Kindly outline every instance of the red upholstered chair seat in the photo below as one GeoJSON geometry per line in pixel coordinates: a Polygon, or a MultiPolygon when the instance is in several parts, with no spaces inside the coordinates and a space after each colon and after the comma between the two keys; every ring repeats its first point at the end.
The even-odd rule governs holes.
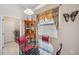
{"type": "Polygon", "coordinates": [[[33,48],[31,45],[27,45],[23,47],[23,52],[27,52],[33,48]]]}
{"type": "Polygon", "coordinates": [[[49,36],[43,35],[42,36],[42,40],[46,42],[49,42],[49,36]]]}

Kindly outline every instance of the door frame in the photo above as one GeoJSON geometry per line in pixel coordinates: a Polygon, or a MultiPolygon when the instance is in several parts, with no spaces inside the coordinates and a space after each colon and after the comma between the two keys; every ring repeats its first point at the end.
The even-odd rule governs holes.
{"type": "Polygon", "coordinates": [[[1,34],[0,39],[0,55],[2,55],[2,50],[3,46],[4,42],[3,44],[4,39],[3,34],[3,28],[2,30],[3,26],[3,16],[0,16],[0,24],[1,28],[0,26],[1,31],[0,36],[1,34]]]}

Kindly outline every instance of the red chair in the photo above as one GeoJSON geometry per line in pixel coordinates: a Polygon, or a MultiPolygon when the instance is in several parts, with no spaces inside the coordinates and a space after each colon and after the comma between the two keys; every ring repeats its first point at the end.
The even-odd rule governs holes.
{"type": "Polygon", "coordinates": [[[22,49],[23,52],[29,52],[27,51],[33,48],[32,46],[28,44],[28,40],[25,36],[21,36],[23,37],[20,37],[18,41],[21,47],[19,48],[22,49]]]}
{"type": "Polygon", "coordinates": [[[20,45],[21,44],[24,44],[28,41],[26,37],[25,36],[21,36],[23,37],[20,37],[18,41],[20,45]]]}
{"type": "Polygon", "coordinates": [[[27,46],[23,46],[23,52],[29,52],[29,49],[30,51],[33,47],[30,45],[25,45],[27,46]]]}

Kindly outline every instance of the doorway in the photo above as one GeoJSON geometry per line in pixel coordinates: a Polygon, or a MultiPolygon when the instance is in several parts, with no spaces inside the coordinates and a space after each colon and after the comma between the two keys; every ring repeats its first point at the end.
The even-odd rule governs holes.
{"type": "Polygon", "coordinates": [[[18,19],[14,17],[5,16],[4,15],[2,24],[3,26],[3,46],[2,51],[3,55],[15,55],[19,54],[19,46],[15,41],[15,37],[14,32],[16,29],[20,30],[20,25],[19,27],[20,24],[19,19],[18,19]]]}

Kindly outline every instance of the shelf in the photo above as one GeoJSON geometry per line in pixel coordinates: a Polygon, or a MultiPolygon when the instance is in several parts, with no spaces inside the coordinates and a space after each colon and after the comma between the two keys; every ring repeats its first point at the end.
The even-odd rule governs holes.
{"type": "Polygon", "coordinates": [[[25,28],[28,29],[32,29],[30,28],[25,28]]]}
{"type": "Polygon", "coordinates": [[[55,24],[54,20],[49,21],[46,20],[46,21],[39,22],[38,26],[39,25],[41,26],[46,25],[55,25],[55,24]]]}
{"type": "Polygon", "coordinates": [[[30,27],[32,28],[25,28],[29,30],[34,30],[34,27],[30,27]]]}
{"type": "Polygon", "coordinates": [[[48,23],[44,23],[38,24],[38,26],[42,26],[49,25],[55,25],[55,23],[50,22],[48,23]]]}
{"type": "Polygon", "coordinates": [[[40,24],[40,26],[51,25],[56,25],[53,23],[49,23],[45,24],[40,24]]]}

